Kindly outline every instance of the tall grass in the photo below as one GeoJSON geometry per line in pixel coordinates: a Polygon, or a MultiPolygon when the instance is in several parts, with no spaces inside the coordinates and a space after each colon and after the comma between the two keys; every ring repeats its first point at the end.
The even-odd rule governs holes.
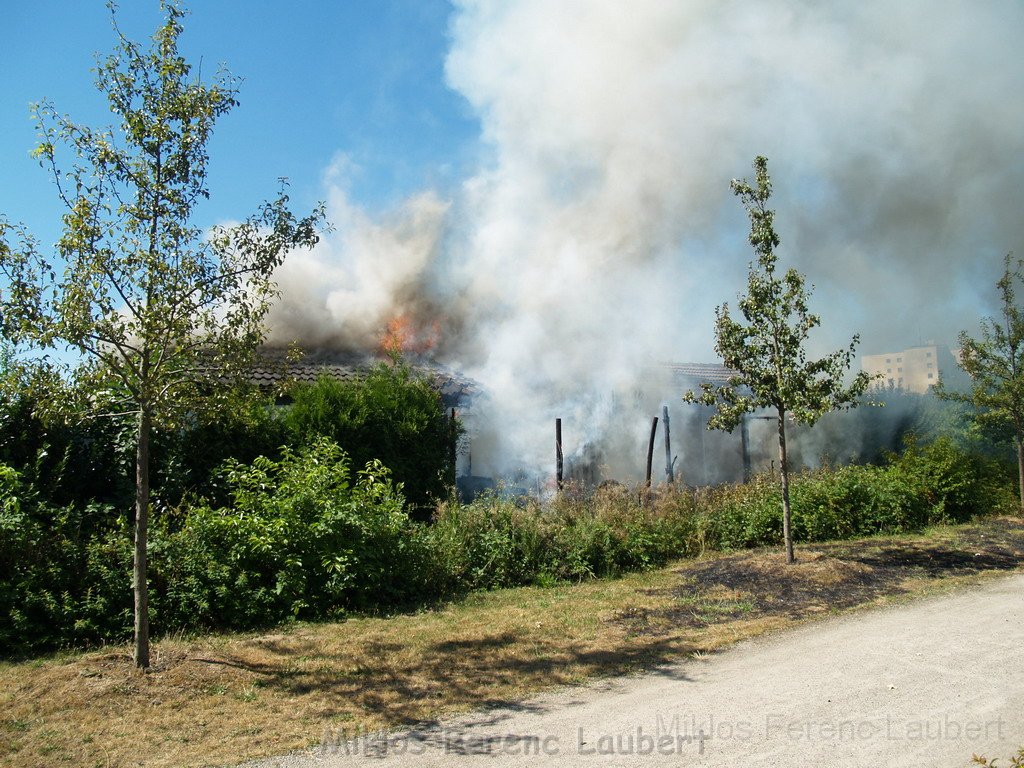
{"type": "MultiPolygon", "coordinates": [[[[758,475],[750,483],[694,490],[681,485],[647,491],[614,485],[588,494],[572,488],[548,503],[490,495],[466,505],[450,502],[442,506],[428,535],[430,548],[444,564],[446,581],[468,590],[609,576],[633,570],[660,566],[674,559],[695,556],[707,549],[722,550],[782,544],[781,493],[776,479],[768,475],[758,475]]],[[[918,531],[930,525],[963,522],[976,515],[1017,510],[1012,482],[1005,468],[985,458],[964,452],[948,440],[940,439],[924,447],[911,441],[903,454],[891,456],[885,466],[828,467],[794,476],[791,486],[794,536],[799,541],[822,541],[918,531]]]]}

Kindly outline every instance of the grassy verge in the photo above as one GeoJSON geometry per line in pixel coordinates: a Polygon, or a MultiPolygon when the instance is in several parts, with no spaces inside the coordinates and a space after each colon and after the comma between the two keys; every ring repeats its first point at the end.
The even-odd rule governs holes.
{"type": "Polygon", "coordinates": [[[326,729],[375,730],[520,698],[552,685],[578,683],[595,676],[633,672],[724,647],[741,639],[790,626],[814,617],[944,590],[1019,568],[1024,564],[1024,521],[996,517],[963,526],[937,528],[920,535],[803,546],[796,566],[785,567],[779,552],[763,550],[710,556],[656,571],[569,586],[512,589],[473,594],[462,601],[411,614],[352,619],[338,624],[291,624],[273,633],[164,639],[154,645],[154,667],[145,675],[134,670],[126,647],[0,665],[0,763],[13,766],[138,766],[222,765],[315,745],[326,729]]]}

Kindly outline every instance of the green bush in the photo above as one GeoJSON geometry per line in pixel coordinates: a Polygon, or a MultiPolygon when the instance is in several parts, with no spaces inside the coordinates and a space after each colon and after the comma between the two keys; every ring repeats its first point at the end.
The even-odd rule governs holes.
{"type": "MultiPolygon", "coordinates": [[[[473,590],[576,581],[653,567],[709,550],[781,544],[781,503],[777,480],[761,475],[748,484],[692,491],[681,487],[649,490],[612,486],[588,492],[570,488],[547,502],[492,493],[465,505],[451,498],[440,504],[430,524],[409,520],[401,490],[380,461],[372,461],[353,474],[351,458],[329,438],[316,438],[303,448],[285,448],[247,463],[227,462],[218,475],[225,503],[196,502],[154,509],[150,543],[152,626],[156,634],[183,628],[256,628],[295,618],[327,618],[349,611],[375,611],[473,590]]],[[[0,645],[6,653],[128,639],[131,632],[131,532],[127,514],[105,505],[50,505],[21,473],[0,463],[0,645]]],[[[1006,468],[968,453],[949,441],[911,445],[886,466],[847,466],[794,475],[791,487],[795,538],[811,541],[916,531],[930,524],[962,521],[975,514],[1016,509],[1013,480],[1006,468]]]]}
{"type": "Polygon", "coordinates": [[[706,542],[711,548],[726,549],[772,544],[782,541],[781,495],[778,484],[774,479],[766,475],[757,475],[746,485],[726,486],[709,492],[704,498],[702,512],[706,519],[706,542]]]}
{"type": "Polygon", "coordinates": [[[152,493],[167,504],[176,505],[183,499],[204,497],[215,505],[226,505],[230,497],[218,469],[227,461],[250,463],[260,456],[279,458],[282,446],[288,442],[288,435],[278,408],[270,398],[261,398],[241,389],[234,393],[232,406],[212,419],[209,413],[180,425],[175,430],[158,433],[154,440],[152,458],[152,493]]]}
{"type": "Polygon", "coordinates": [[[414,373],[407,365],[381,363],[370,370],[364,380],[340,381],[324,375],[313,384],[299,384],[292,392],[293,402],[286,412],[285,419],[292,445],[304,445],[321,436],[328,437],[344,449],[356,468],[374,460],[379,460],[391,470],[395,482],[402,484],[411,507],[427,520],[438,502],[446,498],[454,479],[452,443],[457,437],[436,392],[425,378],[414,373]]]}
{"type": "Polygon", "coordinates": [[[78,645],[125,637],[131,626],[131,593],[130,580],[131,542],[126,528],[109,507],[101,505],[54,507],[40,503],[36,494],[10,466],[0,465],[0,647],[14,653],[65,645],[78,645]]]}
{"type": "Polygon", "coordinates": [[[39,401],[35,392],[27,387],[19,391],[5,393],[0,399],[0,462],[17,470],[24,484],[31,487],[41,502],[59,506],[74,504],[130,504],[133,494],[130,480],[133,457],[126,451],[131,439],[125,432],[127,421],[122,418],[91,419],[61,418],[53,414],[41,415],[39,401]]]}
{"type": "Polygon", "coordinates": [[[960,448],[949,438],[940,438],[924,446],[913,439],[908,440],[903,452],[890,458],[890,470],[916,488],[929,509],[928,522],[963,522],[982,509],[1005,508],[1008,475],[998,462],[980,455],[970,453],[960,448]]]}
{"type": "Polygon", "coordinates": [[[487,494],[466,505],[451,501],[442,506],[427,535],[433,562],[439,564],[450,589],[486,589],[614,576],[630,571],[660,566],[670,560],[699,552],[703,533],[691,495],[672,492],[643,498],[622,488],[586,495],[570,491],[543,505],[537,501],[487,494]]]}
{"type": "MultiPolygon", "coordinates": [[[[942,437],[924,447],[910,439],[903,454],[891,456],[887,467],[851,465],[792,475],[790,489],[794,538],[798,541],[819,541],[916,531],[933,524],[964,522],[976,514],[1013,510],[1012,483],[1003,468],[989,458],[960,449],[951,439],[942,437]]],[[[779,544],[782,540],[781,492],[776,478],[761,475],[748,484],[720,489],[708,494],[703,513],[707,518],[707,541],[711,546],[726,549],[779,544]]]]}
{"type": "Polygon", "coordinates": [[[419,538],[410,534],[400,489],[391,482],[387,468],[373,460],[351,480],[350,461],[341,449],[325,437],[298,451],[285,448],[279,461],[261,456],[247,466],[232,461],[225,470],[225,481],[233,499],[230,507],[216,508],[202,505],[182,510],[183,519],[154,536],[153,568],[161,584],[157,618],[164,629],[191,626],[247,627],[276,622],[291,617],[327,616],[350,609],[366,609],[395,604],[413,595],[416,585],[412,577],[422,557],[415,549],[419,538]]]}
{"type": "Polygon", "coordinates": [[[436,558],[435,568],[443,574],[449,589],[487,589],[529,584],[539,571],[547,546],[544,527],[532,501],[525,507],[519,506],[515,499],[490,493],[479,497],[471,504],[465,505],[452,501],[441,506],[426,538],[436,558]]]}

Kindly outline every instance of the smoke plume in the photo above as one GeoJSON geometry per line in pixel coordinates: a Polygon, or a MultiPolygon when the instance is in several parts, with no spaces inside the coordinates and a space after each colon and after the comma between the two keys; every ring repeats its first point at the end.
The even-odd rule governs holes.
{"type": "Polygon", "coordinates": [[[988,313],[1002,254],[1022,244],[1021,192],[1024,186],[1024,60],[1018,53],[1024,10],[1020,2],[869,1],[859,3],[619,0],[458,0],[453,15],[446,77],[479,116],[483,151],[479,169],[452,195],[425,190],[385,217],[371,218],[346,195],[344,162],[329,172],[329,217],[337,229],[313,253],[293,255],[278,274],[285,298],[272,317],[274,339],[342,350],[374,350],[395,326],[417,351],[463,371],[489,392],[487,440],[496,448],[491,473],[550,462],[553,417],[564,418],[567,454],[615,430],[628,453],[637,453],[660,402],[651,401],[623,427],[623,412],[656,360],[713,360],[714,308],[742,291],[750,258],[745,215],[729,188],[730,178],[751,177],[754,155],[768,156],[784,267],[795,266],[817,287],[810,306],[824,317],[814,353],[828,352],[861,333],[864,354],[903,348],[926,338],[954,345],[956,333],[988,313]]]}

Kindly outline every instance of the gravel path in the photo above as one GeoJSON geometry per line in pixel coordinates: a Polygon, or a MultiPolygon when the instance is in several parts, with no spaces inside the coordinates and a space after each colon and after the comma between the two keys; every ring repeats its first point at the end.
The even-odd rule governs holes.
{"type": "Polygon", "coordinates": [[[662,671],[562,690],[507,708],[480,712],[410,731],[367,735],[339,731],[327,735],[328,745],[312,753],[248,763],[249,768],[320,768],[368,765],[436,766],[461,765],[514,766],[545,764],[564,766],[871,766],[969,766],[974,753],[1000,758],[1000,766],[1024,744],[1024,575],[1014,575],[944,596],[824,621],[766,638],[742,643],[725,652],[702,659],[689,659],[662,671]]]}

